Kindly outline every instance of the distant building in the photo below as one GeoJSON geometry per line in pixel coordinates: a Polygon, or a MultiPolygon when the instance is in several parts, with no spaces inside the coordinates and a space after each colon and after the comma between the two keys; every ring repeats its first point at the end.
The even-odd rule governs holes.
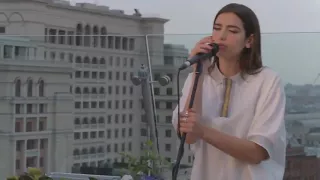
{"type": "Polygon", "coordinates": [[[319,146],[320,138],[320,113],[304,113],[300,114],[286,114],[285,117],[286,128],[291,137],[295,139],[300,145],[307,147],[312,147],[319,146]]]}
{"type": "Polygon", "coordinates": [[[285,171],[284,180],[310,179],[317,180],[319,179],[319,159],[315,156],[310,156],[306,155],[304,151],[304,147],[292,147],[288,146],[287,148],[286,163],[286,167],[285,171]]]}
{"type": "MultiPolygon", "coordinates": [[[[27,167],[39,167],[46,172],[79,172],[80,166],[101,166],[106,163],[120,162],[124,161],[118,153],[123,151],[130,152],[137,156],[141,153],[140,144],[146,140],[146,127],[143,121],[143,112],[141,108],[141,96],[140,87],[134,87],[130,79],[137,71],[141,63],[147,64],[146,40],[143,34],[164,34],[164,24],[169,20],[155,17],[144,17],[137,13],[130,15],[125,14],[122,10],[113,10],[108,7],[85,3],[79,3],[72,7],[67,1],[51,0],[16,0],[12,1],[1,1],[0,28],[0,67],[1,71],[0,108],[1,123],[0,132],[0,178],[15,174],[24,172],[27,167]]],[[[173,83],[165,87],[159,87],[155,85],[156,100],[160,146],[161,154],[171,161],[175,161],[177,142],[175,133],[172,128],[170,116],[176,104],[177,93],[176,84],[176,69],[188,55],[188,51],[182,46],[164,45],[164,36],[149,37],[148,42],[153,69],[154,79],[161,75],[167,74],[173,79],[173,83]]],[[[192,164],[192,157],[187,149],[185,153],[184,163],[192,164]]],[[[186,73],[182,73],[180,82],[184,82],[186,73]]]]}

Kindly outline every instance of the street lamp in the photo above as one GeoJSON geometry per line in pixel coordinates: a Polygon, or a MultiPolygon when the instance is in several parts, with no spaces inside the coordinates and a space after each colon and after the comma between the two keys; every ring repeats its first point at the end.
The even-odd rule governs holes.
{"type": "Polygon", "coordinates": [[[132,83],[136,86],[141,85],[142,94],[144,107],[145,111],[145,118],[147,121],[149,140],[151,140],[153,144],[153,151],[155,152],[157,149],[156,139],[155,134],[156,130],[155,119],[156,112],[155,103],[153,100],[154,95],[150,85],[152,83],[158,83],[162,86],[164,86],[168,85],[171,81],[170,77],[166,75],[162,77],[157,81],[150,81],[150,75],[148,67],[147,67],[143,64],[141,64],[141,66],[138,72],[137,76],[133,76],[131,79],[132,83]]]}

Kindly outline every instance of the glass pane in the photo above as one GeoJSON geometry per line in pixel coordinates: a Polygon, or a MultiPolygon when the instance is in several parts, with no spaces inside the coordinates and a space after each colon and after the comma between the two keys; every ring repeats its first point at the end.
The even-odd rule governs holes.
{"type": "MultiPolygon", "coordinates": [[[[118,153],[124,152],[131,153],[135,158],[145,154],[146,144],[153,129],[148,127],[150,120],[156,119],[158,140],[153,142],[163,158],[173,163],[176,159],[179,142],[171,122],[173,110],[176,106],[178,93],[181,89],[187,76],[191,72],[190,68],[180,73],[178,90],[177,85],[177,70],[188,57],[191,49],[198,40],[208,35],[204,34],[174,35],[150,35],[146,37],[141,35],[116,35],[106,34],[103,28],[94,27],[82,33],[69,30],[65,32],[48,28],[46,36],[0,36],[0,57],[1,65],[4,69],[2,98],[11,100],[3,102],[2,114],[12,114],[12,116],[3,115],[0,132],[14,138],[3,138],[4,152],[11,152],[4,156],[2,162],[15,162],[10,166],[2,166],[0,173],[8,176],[25,172],[27,167],[36,167],[46,172],[71,173],[90,172],[94,169],[113,175],[120,175],[116,170],[114,174],[108,168],[115,167],[118,171],[127,160],[118,153]],[[144,82],[146,74],[151,76],[152,81],[144,82]],[[146,110],[155,112],[152,117],[146,115],[146,110]],[[142,85],[151,86],[149,90],[142,85]]],[[[318,54],[317,44],[320,39],[319,33],[297,33],[279,34],[262,34],[262,54],[264,65],[269,66],[281,75],[287,96],[286,117],[289,144],[298,146],[305,145],[307,154],[317,154],[318,150],[317,130],[319,106],[319,74],[317,58],[318,54]]],[[[188,175],[193,161],[193,156],[190,147],[186,145],[182,163],[188,175]]],[[[171,177],[171,171],[165,168],[164,177],[171,177]]]]}

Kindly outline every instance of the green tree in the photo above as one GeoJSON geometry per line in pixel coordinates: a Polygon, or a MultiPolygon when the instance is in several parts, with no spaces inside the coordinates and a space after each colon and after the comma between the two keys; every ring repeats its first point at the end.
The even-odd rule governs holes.
{"type": "Polygon", "coordinates": [[[134,179],[138,178],[141,174],[147,175],[150,173],[151,176],[160,177],[163,170],[171,168],[171,163],[169,162],[164,158],[160,156],[152,150],[153,143],[152,141],[148,141],[144,144],[143,149],[143,153],[140,157],[136,157],[129,153],[123,152],[119,154],[128,162],[128,166],[126,169],[134,179]]]}
{"type": "Polygon", "coordinates": [[[7,180],[51,180],[53,179],[49,177],[44,175],[41,171],[40,169],[34,168],[28,168],[28,171],[22,175],[18,176],[15,176],[7,178],[7,180]]]}
{"type": "MultiPolygon", "coordinates": [[[[43,174],[40,169],[36,168],[28,168],[28,171],[25,173],[19,176],[16,176],[8,177],[7,180],[53,180],[53,179],[43,174]]],[[[96,180],[96,178],[89,177],[88,180],[96,180]]],[[[62,178],[59,180],[67,180],[69,179],[62,178]]]]}

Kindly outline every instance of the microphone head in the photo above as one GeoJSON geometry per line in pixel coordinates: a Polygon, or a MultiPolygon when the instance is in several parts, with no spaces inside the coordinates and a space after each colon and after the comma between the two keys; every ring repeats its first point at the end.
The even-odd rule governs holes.
{"type": "Polygon", "coordinates": [[[208,44],[213,47],[212,48],[211,52],[214,57],[219,50],[219,45],[215,43],[208,44]]]}

